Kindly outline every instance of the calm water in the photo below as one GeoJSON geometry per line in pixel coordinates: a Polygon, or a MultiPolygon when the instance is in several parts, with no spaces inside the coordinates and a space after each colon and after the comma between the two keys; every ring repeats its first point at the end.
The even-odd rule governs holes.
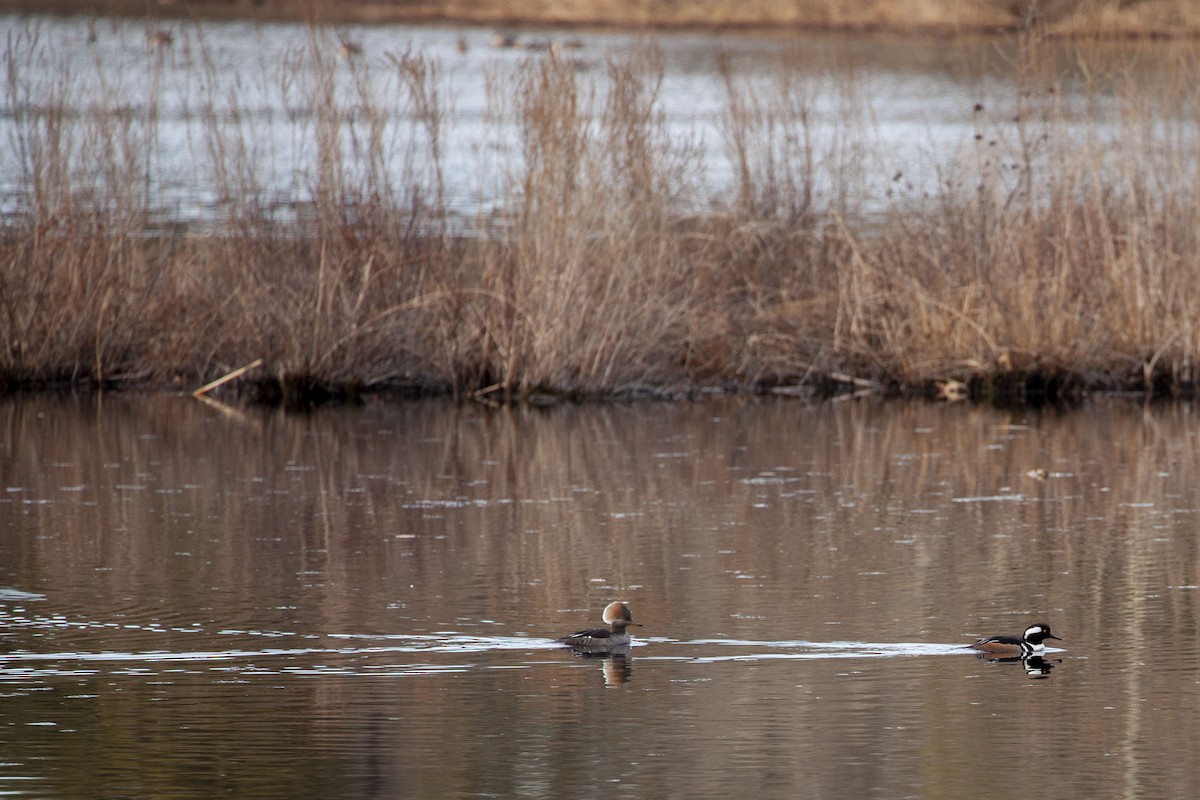
{"type": "Polygon", "coordinates": [[[184,397],[130,395],[95,399],[21,398],[0,401],[0,794],[43,798],[608,797],[965,797],[983,784],[993,796],[1187,797],[1200,779],[1191,748],[1200,733],[1200,457],[1193,409],[1101,401],[1065,416],[955,406],[746,400],[506,410],[427,403],[328,410],[306,415],[209,405],[184,397]],[[578,659],[550,639],[593,622],[611,598],[625,598],[646,627],[626,660],[578,659]],[[1013,633],[1042,618],[1065,640],[1037,675],[1017,663],[989,663],[958,647],[980,634],[1013,633]]]}
{"type": "MultiPolygon", "coordinates": [[[[64,95],[67,115],[53,118],[66,161],[74,161],[80,188],[104,183],[95,166],[73,153],[97,137],[87,126],[99,109],[117,110],[132,152],[120,167],[133,167],[154,208],[171,221],[220,221],[230,192],[256,192],[256,201],[281,213],[311,200],[322,177],[321,152],[341,151],[347,186],[364,192],[372,188],[356,171],[378,159],[398,188],[434,191],[428,135],[390,58],[410,52],[428,60],[443,115],[437,146],[446,207],[468,221],[504,205],[521,182],[523,144],[510,110],[516,70],[547,56],[534,50],[491,48],[492,29],[392,25],[348,27],[316,34],[303,24],[163,23],[0,15],[0,43],[13,57],[0,123],[0,213],[19,211],[32,182],[26,157],[38,147],[21,136],[48,124],[38,116],[49,99],[64,95]],[[319,128],[315,110],[331,101],[341,122],[336,136],[319,128]],[[149,47],[147,35],[162,26],[173,34],[170,47],[149,47]],[[366,124],[364,105],[387,121],[377,130],[366,124]],[[361,49],[350,59],[339,54],[339,38],[361,49]],[[328,102],[319,90],[327,76],[334,86],[328,102]]],[[[676,190],[683,208],[726,208],[736,187],[726,116],[730,101],[718,67],[720,54],[731,57],[742,101],[783,112],[778,76],[789,64],[791,106],[805,108],[806,128],[776,132],[776,145],[801,138],[811,146],[817,204],[848,195],[871,210],[895,193],[920,197],[953,176],[962,179],[974,173],[962,164],[1001,159],[1003,171],[1031,156],[1028,139],[1044,133],[1034,120],[1040,101],[1020,85],[1016,42],[1010,39],[786,36],[691,33],[644,38],[634,33],[517,32],[521,43],[564,43],[584,100],[598,115],[607,86],[607,64],[627,62],[650,44],[662,56],[663,76],[653,103],[678,161],[691,165],[676,190]]],[[[1149,93],[1156,93],[1161,76],[1195,55],[1190,43],[1156,43],[1153,48],[1093,43],[1082,56],[1070,45],[1045,45],[1038,64],[1057,83],[1055,135],[1105,142],[1130,133],[1115,126],[1107,77],[1146,74],[1149,93]]],[[[1185,109],[1172,123],[1170,141],[1189,142],[1196,124],[1185,109]]]]}

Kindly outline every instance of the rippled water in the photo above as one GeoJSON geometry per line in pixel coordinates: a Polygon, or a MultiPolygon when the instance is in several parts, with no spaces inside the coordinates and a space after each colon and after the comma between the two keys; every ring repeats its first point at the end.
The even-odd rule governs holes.
{"type": "Polygon", "coordinates": [[[185,397],[125,395],[95,398],[13,398],[0,406],[0,793],[41,797],[374,797],[561,796],[962,797],[984,785],[994,795],[1189,796],[1199,776],[1190,756],[1200,708],[1200,570],[1197,430],[1192,409],[1098,400],[1076,413],[1005,412],[964,406],[728,400],[695,403],[504,409],[429,403],[324,410],[305,415],[207,405],[185,397]],[[576,658],[551,639],[597,622],[600,607],[619,596],[645,625],[627,658],[576,658]],[[1037,617],[1065,640],[1038,665],[986,661],[961,647],[977,635],[1017,632],[1037,617]]]}

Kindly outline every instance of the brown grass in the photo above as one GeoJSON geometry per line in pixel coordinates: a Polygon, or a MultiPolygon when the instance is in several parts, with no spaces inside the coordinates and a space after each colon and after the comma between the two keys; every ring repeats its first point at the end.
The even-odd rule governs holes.
{"type": "Polygon", "coordinates": [[[12,37],[6,47],[5,105],[16,115],[16,159],[24,175],[21,209],[0,224],[0,380],[9,385],[90,384],[197,386],[261,357],[265,366],[248,377],[269,397],[295,399],[380,390],[448,391],[484,398],[658,394],[733,387],[820,391],[832,387],[925,390],[937,379],[969,382],[977,396],[1067,395],[1087,387],[1192,394],[1199,343],[1200,273],[1195,52],[1156,75],[1153,93],[1132,70],[1101,69],[1086,51],[1073,51],[1073,72],[1031,43],[1020,53],[1013,95],[978,113],[978,139],[946,171],[932,195],[906,188],[898,175],[890,199],[873,195],[868,140],[857,133],[870,110],[852,85],[841,85],[838,145],[818,146],[811,135],[821,78],[783,64],[773,92],[750,101],[735,67],[726,64],[725,144],[737,172],[731,199],[713,212],[682,211],[701,183],[698,153],[667,135],[657,100],[663,64],[652,49],[608,66],[611,91],[596,95],[564,59],[530,59],[510,82],[493,85],[493,116],[517,125],[524,161],[504,172],[509,189],[503,214],[476,221],[469,237],[446,225],[442,143],[452,121],[439,68],[418,54],[393,54],[384,66],[352,65],[353,94],[334,92],[328,33],[314,28],[312,41],[281,66],[282,74],[315,76],[307,83],[282,82],[314,158],[295,167],[306,199],[282,210],[267,197],[253,125],[229,125],[244,115],[237,98],[204,95],[211,122],[202,151],[226,220],[217,231],[165,225],[154,206],[156,101],[136,111],[102,104],[90,115],[68,116],[77,82],[61,71],[31,70],[36,35],[12,37]],[[1103,124],[1081,135],[1063,88],[1082,79],[1070,94],[1097,105],[1103,124]],[[383,155],[399,148],[405,153],[399,173],[383,155]],[[386,123],[411,120],[399,136],[386,123]]]}

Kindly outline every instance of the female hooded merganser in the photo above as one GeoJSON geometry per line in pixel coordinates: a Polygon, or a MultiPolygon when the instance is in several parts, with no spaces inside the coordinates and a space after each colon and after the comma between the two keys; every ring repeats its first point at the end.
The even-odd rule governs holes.
{"type": "Polygon", "coordinates": [[[606,606],[601,619],[611,627],[585,630],[577,632],[561,638],[558,641],[571,647],[578,652],[590,653],[605,652],[627,648],[630,644],[631,638],[626,632],[626,627],[630,625],[642,626],[635,622],[628,607],[620,601],[614,601],[606,606]]]}
{"type": "Polygon", "coordinates": [[[1023,656],[1043,652],[1045,648],[1044,641],[1049,638],[1061,641],[1060,637],[1054,636],[1047,624],[1039,622],[1031,625],[1026,628],[1021,637],[1007,636],[994,636],[981,639],[968,647],[985,652],[996,653],[1005,653],[1023,656]]]}

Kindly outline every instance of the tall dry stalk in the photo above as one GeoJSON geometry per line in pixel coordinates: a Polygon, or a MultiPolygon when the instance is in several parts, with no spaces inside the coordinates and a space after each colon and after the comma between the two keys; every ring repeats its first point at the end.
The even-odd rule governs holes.
{"type": "Polygon", "coordinates": [[[755,273],[767,291],[749,341],[759,361],[748,366],[777,380],[849,373],[865,380],[911,386],[949,377],[990,382],[1047,378],[1081,385],[1193,387],[1196,340],[1192,313],[1197,282],[1195,152],[1193,117],[1173,122],[1181,109],[1195,108],[1193,66],[1182,66],[1170,85],[1156,79],[1154,93],[1144,91],[1146,77],[1111,69],[1099,80],[1088,53],[1074,49],[1067,67],[1032,45],[1016,54],[1018,78],[1010,98],[989,98],[976,139],[940,168],[938,190],[929,198],[895,197],[872,222],[843,215],[824,216],[825,231],[809,239],[823,242],[816,270],[795,270],[803,259],[789,259],[755,273]],[[1089,104],[1099,123],[1083,126],[1067,96],[1089,104]]]}
{"type": "MultiPolygon", "coordinates": [[[[239,195],[235,213],[247,216],[232,221],[238,236],[227,239],[229,268],[223,281],[228,294],[217,323],[206,326],[220,343],[204,357],[215,369],[262,356],[281,387],[303,391],[315,387],[367,388],[395,383],[428,383],[432,377],[413,373],[426,357],[428,326],[423,323],[431,264],[439,262],[451,245],[441,233],[444,223],[440,144],[445,109],[438,105],[442,79],[435,65],[417,53],[388,54],[382,68],[336,57],[337,45],[331,32],[314,29],[305,45],[291,51],[278,73],[278,93],[295,122],[292,204],[283,214],[264,193],[268,182],[255,171],[257,162],[244,156],[254,148],[253,130],[237,126],[214,127],[207,147],[219,176],[239,195]]],[[[215,117],[232,119],[226,110],[215,117]]]]}
{"type": "Polygon", "coordinates": [[[681,335],[698,300],[687,293],[692,267],[681,259],[679,240],[672,227],[674,197],[695,170],[694,153],[685,145],[676,145],[666,133],[657,95],[662,75],[661,57],[647,50],[628,63],[610,65],[604,96],[579,80],[570,61],[552,58],[526,62],[518,73],[512,117],[521,135],[522,157],[511,195],[512,226],[485,246],[483,282],[477,306],[481,329],[480,352],[491,385],[507,394],[543,390],[579,395],[675,384],[684,378],[679,362],[686,345],[681,335]]]}
{"type": "Polygon", "coordinates": [[[33,30],[6,40],[4,93],[14,138],[3,157],[21,186],[0,226],[0,375],[4,383],[141,381],[200,383],[261,357],[261,384],[286,395],[406,386],[492,397],[548,392],[587,396],[717,385],[846,382],[915,388],[950,376],[988,387],[1026,381],[1190,391],[1200,339],[1194,316],[1200,290],[1200,124],[1196,49],[1149,71],[1079,47],[1056,54],[1032,40],[1012,55],[1012,94],[981,98],[973,136],[937,164],[937,180],[910,191],[876,167],[870,105],[852,70],[835,82],[788,61],[753,93],[727,62],[724,135],[734,176],[733,191],[706,198],[698,143],[670,133],[660,95],[665,66],[653,47],[609,64],[603,77],[584,76],[564,57],[535,57],[491,78],[490,109],[498,128],[514,131],[514,153],[500,156],[480,185],[508,185],[502,208],[461,229],[449,226],[446,141],[456,122],[441,69],[417,52],[369,60],[338,59],[333,34],[316,28],[265,80],[292,123],[290,142],[266,144],[237,89],[221,81],[200,30],[178,33],[188,45],[171,58],[196,60],[198,94],[184,99],[204,120],[191,154],[224,216],[191,230],[160,227],[159,181],[162,53],[147,53],[144,97],[133,107],[89,95],[91,88],[119,84],[102,62],[86,77],[53,62],[33,30]]]}
{"type": "Polygon", "coordinates": [[[101,64],[88,76],[76,75],[42,43],[36,27],[7,36],[4,54],[4,106],[12,112],[12,145],[6,166],[23,177],[11,220],[0,233],[4,242],[0,283],[0,374],[19,382],[107,382],[137,379],[147,373],[133,350],[152,320],[170,243],[151,247],[137,241],[154,219],[155,170],[158,153],[159,110],[156,93],[162,63],[153,64],[144,78],[151,88],[150,97],[109,82],[101,64]],[[121,98],[140,98],[128,106],[121,98]],[[87,114],[73,112],[83,105],[87,114]]]}

